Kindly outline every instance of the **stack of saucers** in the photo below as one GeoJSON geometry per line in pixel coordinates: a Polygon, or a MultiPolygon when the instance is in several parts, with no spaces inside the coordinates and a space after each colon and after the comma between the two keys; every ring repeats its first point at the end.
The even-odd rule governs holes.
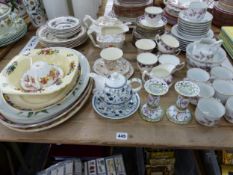
{"type": "Polygon", "coordinates": [[[17,17],[15,13],[11,13],[11,8],[8,6],[4,4],[0,3],[0,47],[2,47],[10,44],[17,41],[25,35],[27,31],[27,26],[22,18],[18,17],[17,17]]]}
{"type": "Polygon", "coordinates": [[[37,30],[37,35],[39,38],[40,44],[45,47],[67,47],[71,48],[76,47],[84,43],[87,39],[87,33],[85,27],[81,26],[80,20],[74,17],[68,16],[66,17],[59,17],[48,21],[47,25],[45,25],[41,27],[37,30]]]}
{"type": "Polygon", "coordinates": [[[145,9],[145,13],[144,16],[141,16],[137,18],[136,27],[133,32],[134,41],[135,40],[136,40],[144,38],[150,39],[154,39],[157,34],[162,35],[165,31],[165,27],[167,23],[167,19],[163,16],[162,15],[163,11],[162,9],[158,7],[152,6],[153,7],[148,7],[145,9]],[[151,14],[156,13],[153,15],[157,16],[156,20],[151,19],[148,17],[150,14],[146,12],[149,8],[151,10],[151,14]]]}
{"type": "Polygon", "coordinates": [[[186,47],[189,43],[200,40],[202,38],[213,38],[214,35],[212,30],[211,29],[211,25],[213,17],[209,12],[205,12],[203,15],[203,18],[198,18],[198,15],[195,20],[194,14],[190,14],[193,13],[195,13],[195,11],[189,9],[187,10],[181,11],[179,14],[178,21],[178,25],[173,26],[171,30],[172,35],[173,35],[179,40],[180,44],[180,49],[184,51],[186,50],[186,47]]]}
{"type": "Polygon", "coordinates": [[[0,87],[1,91],[0,102],[1,103],[0,110],[0,123],[1,123],[11,129],[22,132],[33,132],[45,130],[57,126],[70,118],[84,105],[92,91],[92,83],[89,79],[90,68],[87,58],[79,52],[68,48],[54,47],[55,48],[35,49],[23,54],[18,55],[12,59],[10,63],[4,68],[0,74],[0,87]]]}

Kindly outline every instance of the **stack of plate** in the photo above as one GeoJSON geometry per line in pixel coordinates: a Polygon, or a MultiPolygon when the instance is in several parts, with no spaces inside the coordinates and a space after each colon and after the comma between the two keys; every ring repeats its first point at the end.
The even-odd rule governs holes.
{"type": "Polygon", "coordinates": [[[50,20],[47,24],[41,27],[37,30],[37,35],[39,39],[41,45],[45,47],[66,47],[71,48],[76,47],[82,44],[86,41],[88,37],[87,36],[86,28],[82,26],[81,25],[80,21],[76,18],[68,16],[66,17],[61,17],[50,20]]]}
{"type": "Polygon", "coordinates": [[[221,30],[219,37],[219,38],[223,40],[223,45],[225,49],[232,59],[233,59],[233,27],[231,26],[224,26],[226,27],[222,27],[221,30]]]}
{"type": "Polygon", "coordinates": [[[212,30],[211,29],[211,24],[213,17],[208,11],[205,16],[202,20],[196,21],[190,20],[186,15],[186,11],[184,10],[179,13],[178,21],[178,25],[173,26],[171,30],[172,35],[173,35],[179,40],[180,44],[180,48],[183,52],[184,51],[186,50],[186,46],[190,43],[201,39],[202,38],[213,38],[214,35],[212,30]]]}
{"type": "MultiPolygon", "coordinates": [[[[84,104],[87,100],[92,90],[92,83],[89,79],[90,67],[88,62],[84,55],[77,51],[66,48],[53,47],[55,48],[37,49],[33,50],[23,55],[17,55],[3,70],[0,75],[0,81],[1,79],[0,88],[2,93],[0,97],[0,114],[1,112],[0,121],[1,123],[11,129],[23,132],[33,132],[45,130],[51,128],[60,124],[72,117],[84,104]],[[59,68],[63,72],[62,77],[52,84],[42,87],[41,84],[47,83],[50,81],[49,76],[57,75],[51,72],[42,80],[35,77],[35,81],[30,81],[29,85],[33,85],[33,82],[37,82],[41,86],[36,86],[38,90],[25,90],[22,85],[22,79],[26,73],[28,73],[31,69],[32,65],[40,62],[40,65],[44,65],[48,64],[59,68]]],[[[36,77],[39,77],[45,71],[44,67],[36,71],[36,77]]]]}
{"type": "Polygon", "coordinates": [[[148,6],[152,6],[153,4],[153,0],[137,0],[133,1],[125,0],[114,0],[113,7],[111,14],[111,16],[114,16],[118,18],[122,21],[127,22],[136,22],[136,18],[143,15],[144,13],[144,9],[148,6]]]}
{"type": "Polygon", "coordinates": [[[217,2],[216,2],[214,7],[213,10],[213,14],[214,18],[213,20],[213,24],[219,27],[222,26],[232,26],[233,24],[233,1],[231,0],[221,0],[217,2]]]}
{"type": "Polygon", "coordinates": [[[17,17],[15,13],[11,13],[11,8],[8,6],[4,4],[0,3],[0,47],[2,47],[10,44],[17,41],[24,36],[27,32],[27,26],[23,19],[19,17],[17,17]]]}

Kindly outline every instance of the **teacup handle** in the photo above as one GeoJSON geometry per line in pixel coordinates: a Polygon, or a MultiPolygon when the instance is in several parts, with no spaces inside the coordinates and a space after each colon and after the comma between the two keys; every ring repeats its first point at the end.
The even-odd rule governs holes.
{"type": "Polygon", "coordinates": [[[137,92],[141,90],[142,88],[142,83],[141,79],[137,78],[133,78],[127,81],[128,86],[129,85],[133,83],[134,82],[138,83],[140,85],[138,87],[134,88],[132,88],[133,92],[137,92]]]}
{"type": "Polygon", "coordinates": [[[171,73],[171,74],[175,73],[175,72],[180,70],[184,68],[185,64],[185,62],[183,62],[177,65],[176,66],[171,73]]]}
{"type": "Polygon", "coordinates": [[[181,51],[181,49],[177,49],[177,50],[175,54],[175,55],[179,55],[181,51]]]}
{"type": "Polygon", "coordinates": [[[147,70],[144,70],[142,74],[142,79],[144,83],[146,80],[146,76],[150,77],[150,75],[147,70]]]}
{"type": "Polygon", "coordinates": [[[157,45],[158,43],[159,42],[161,38],[159,34],[158,33],[155,37],[155,41],[157,45]]]}

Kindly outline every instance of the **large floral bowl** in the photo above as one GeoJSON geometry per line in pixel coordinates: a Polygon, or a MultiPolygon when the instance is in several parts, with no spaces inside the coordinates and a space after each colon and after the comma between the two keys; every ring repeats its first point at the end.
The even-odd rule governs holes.
{"type": "MultiPolygon", "coordinates": [[[[26,53],[15,56],[10,62],[2,71],[0,74],[0,89],[3,93],[7,94],[22,95],[41,95],[50,94],[58,91],[64,88],[71,83],[75,76],[78,72],[79,66],[79,57],[73,53],[72,49],[64,48],[59,48],[53,47],[55,48],[35,49],[26,53]],[[60,68],[63,72],[63,76],[58,79],[52,84],[48,86],[42,86],[39,88],[32,90],[24,89],[21,84],[21,80],[25,73],[26,72],[31,69],[31,65],[36,62],[44,62],[49,65],[53,65],[60,68]]],[[[46,83],[46,81],[43,82],[46,83]]]]}

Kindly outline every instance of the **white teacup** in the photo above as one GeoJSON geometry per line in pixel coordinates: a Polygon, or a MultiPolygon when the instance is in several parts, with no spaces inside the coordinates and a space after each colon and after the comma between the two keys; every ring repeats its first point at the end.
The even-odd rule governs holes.
{"type": "Polygon", "coordinates": [[[153,50],[156,46],[156,44],[153,40],[149,39],[139,39],[141,40],[137,40],[135,44],[136,48],[137,46],[138,53],[148,52],[152,52],[153,50]]]}
{"type": "Polygon", "coordinates": [[[213,126],[217,124],[220,119],[224,116],[225,112],[225,107],[217,100],[213,98],[204,98],[200,99],[197,105],[195,112],[195,117],[198,122],[203,125],[208,126],[213,126]]]}
{"type": "Polygon", "coordinates": [[[156,25],[161,19],[163,11],[162,8],[153,6],[149,6],[151,7],[146,7],[145,10],[145,18],[148,23],[154,25],[156,25]]]}
{"type": "Polygon", "coordinates": [[[211,78],[214,79],[230,80],[233,80],[233,71],[232,71],[226,67],[218,66],[214,67],[213,67],[210,72],[211,78]]]}
{"type": "Polygon", "coordinates": [[[162,64],[172,64],[178,66],[176,65],[184,64],[184,62],[181,63],[179,58],[177,56],[169,54],[163,54],[159,56],[159,63],[162,64]]]}
{"type": "Polygon", "coordinates": [[[207,10],[208,7],[206,3],[202,2],[192,2],[189,7],[185,12],[186,17],[190,20],[199,21],[203,19],[205,17],[207,10]]]}
{"type": "Polygon", "coordinates": [[[192,68],[188,70],[187,73],[186,79],[191,81],[198,82],[205,82],[209,81],[210,77],[209,73],[206,71],[202,69],[198,68],[192,68]]]}
{"type": "Polygon", "coordinates": [[[159,52],[167,54],[174,54],[178,55],[179,54],[181,50],[179,48],[180,45],[178,40],[174,37],[172,35],[166,34],[161,35],[163,36],[156,35],[155,40],[158,46],[158,48],[159,52]]]}
{"type": "Polygon", "coordinates": [[[190,103],[194,105],[197,105],[198,101],[202,98],[210,98],[214,96],[215,92],[214,88],[209,84],[207,83],[201,82],[197,82],[195,83],[199,86],[200,90],[199,95],[196,97],[190,99],[190,103]]]}
{"type": "Polygon", "coordinates": [[[213,85],[213,86],[215,90],[215,98],[219,99],[223,104],[225,104],[228,98],[232,96],[233,96],[233,81],[221,80],[214,80],[213,85]]]}
{"type": "Polygon", "coordinates": [[[111,48],[106,48],[101,51],[100,54],[101,58],[103,58],[105,65],[108,70],[114,70],[115,66],[116,68],[117,60],[121,59],[123,55],[123,51],[121,49],[113,47],[109,47],[111,48]]]}
{"type": "Polygon", "coordinates": [[[140,53],[137,57],[137,61],[138,67],[141,71],[145,71],[145,70],[149,71],[154,67],[155,67],[158,61],[158,57],[155,55],[149,52],[144,52],[146,53],[140,53]]]}
{"type": "Polygon", "coordinates": [[[233,123],[233,97],[232,97],[228,98],[228,99],[225,106],[226,110],[225,119],[231,123],[233,123]]]}

